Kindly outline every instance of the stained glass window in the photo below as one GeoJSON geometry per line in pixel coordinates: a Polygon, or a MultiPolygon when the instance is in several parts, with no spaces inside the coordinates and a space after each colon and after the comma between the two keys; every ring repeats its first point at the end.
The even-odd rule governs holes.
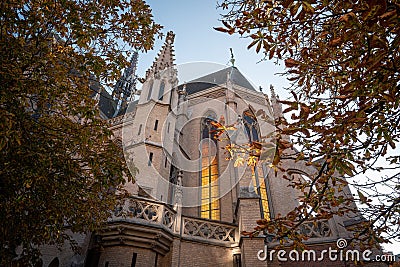
{"type": "MultiPolygon", "coordinates": [[[[256,166],[251,166],[252,178],[254,189],[260,197],[261,214],[264,219],[270,220],[270,214],[266,182],[264,178],[262,170],[259,166],[255,165],[256,166]]],[[[245,111],[243,114],[243,120],[247,135],[250,143],[259,141],[258,127],[256,119],[254,115],[251,111],[245,111]]]]}
{"type": "Polygon", "coordinates": [[[202,121],[202,131],[201,154],[201,187],[202,185],[201,194],[201,218],[211,219],[216,220],[220,220],[219,186],[218,181],[218,157],[216,147],[218,146],[214,137],[215,131],[215,127],[211,125],[212,118],[207,118],[202,121]]]}

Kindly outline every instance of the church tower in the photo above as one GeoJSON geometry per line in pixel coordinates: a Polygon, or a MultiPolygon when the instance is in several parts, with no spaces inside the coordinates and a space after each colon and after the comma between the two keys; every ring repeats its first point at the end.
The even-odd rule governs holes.
{"type": "Polygon", "coordinates": [[[125,134],[124,139],[133,141],[127,148],[128,153],[132,153],[135,158],[135,164],[141,167],[139,172],[136,177],[136,181],[140,188],[139,195],[150,195],[162,201],[166,201],[168,197],[168,183],[172,153],[172,143],[174,132],[175,120],[167,119],[173,112],[170,105],[177,99],[177,93],[175,88],[178,82],[177,77],[177,73],[174,62],[174,51],[173,44],[175,35],[168,31],[165,42],[153,63],[146,73],[139,99],[135,107],[135,114],[134,123],[123,132],[125,134]]]}

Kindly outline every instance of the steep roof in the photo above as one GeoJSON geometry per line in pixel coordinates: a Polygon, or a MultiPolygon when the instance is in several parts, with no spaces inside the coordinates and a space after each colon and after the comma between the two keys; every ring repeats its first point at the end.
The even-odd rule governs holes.
{"type": "Polygon", "coordinates": [[[229,75],[232,83],[248,89],[256,91],[255,89],[247,79],[236,67],[231,66],[226,68],[204,76],[191,81],[186,84],[186,90],[188,94],[193,94],[212,87],[216,85],[221,85],[226,83],[229,75]]]}
{"type": "Polygon", "coordinates": [[[102,90],[100,96],[99,107],[102,112],[109,118],[112,118],[115,112],[116,106],[116,104],[112,97],[106,90],[102,90]]]}
{"type": "Polygon", "coordinates": [[[90,88],[92,91],[91,98],[94,98],[97,102],[98,100],[98,106],[102,113],[108,118],[112,118],[116,108],[117,104],[116,102],[110,94],[103,88],[101,88],[100,84],[95,78],[91,76],[90,79],[90,88]],[[99,94],[100,91],[100,96],[99,94]]]}

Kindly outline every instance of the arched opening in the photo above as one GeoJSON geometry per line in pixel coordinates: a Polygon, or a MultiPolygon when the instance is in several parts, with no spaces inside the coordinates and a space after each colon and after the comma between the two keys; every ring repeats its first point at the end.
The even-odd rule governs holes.
{"type": "Polygon", "coordinates": [[[220,220],[219,186],[218,177],[218,161],[217,142],[215,138],[216,130],[215,126],[213,126],[211,122],[216,120],[216,113],[208,112],[201,122],[201,187],[201,204],[200,217],[203,218],[216,220],[220,220]]]}
{"type": "MultiPolygon", "coordinates": [[[[264,177],[262,168],[256,165],[250,166],[251,170],[252,180],[255,192],[260,196],[260,202],[261,214],[262,218],[269,220],[271,219],[271,215],[269,205],[268,195],[267,191],[266,180],[264,177]]],[[[254,114],[251,110],[247,110],[243,112],[243,123],[245,128],[249,143],[259,142],[259,129],[258,125],[257,120],[254,114]]]]}
{"type": "Polygon", "coordinates": [[[163,100],[164,93],[165,87],[165,83],[163,80],[160,85],[158,97],[158,100],[161,100],[159,101],[163,100]]]}
{"type": "Polygon", "coordinates": [[[259,141],[259,135],[258,124],[256,118],[253,113],[249,110],[248,110],[244,112],[243,113],[243,121],[246,131],[248,138],[250,142],[254,142],[259,141]]]}

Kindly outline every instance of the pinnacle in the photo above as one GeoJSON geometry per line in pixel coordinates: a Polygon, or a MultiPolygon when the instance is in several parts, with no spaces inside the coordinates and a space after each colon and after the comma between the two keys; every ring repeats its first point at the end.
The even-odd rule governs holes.
{"type": "Polygon", "coordinates": [[[174,51],[173,44],[175,36],[175,34],[171,31],[169,31],[166,36],[165,41],[161,49],[151,67],[146,72],[146,80],[152,74],[156,74],[174,65],[174,51]]]}

